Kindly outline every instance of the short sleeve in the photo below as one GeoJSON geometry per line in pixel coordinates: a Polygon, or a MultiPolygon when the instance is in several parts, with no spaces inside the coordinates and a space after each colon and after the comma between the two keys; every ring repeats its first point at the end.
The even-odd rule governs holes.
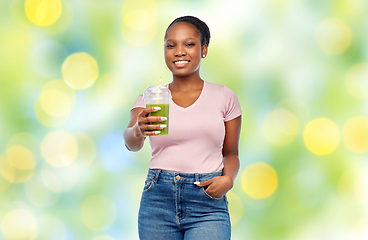
{"type": "Polygon", "coordinates": [[[137,99],[133,105],[131,109],[132,110],[136,108],[145,108],[145,104],[143,98],[143,94],[142,94],[140,95],[139,95],[137,99]]]}
{"type": "Polygon", "coordinates": [[[225,86],[224,87],[224,96],[225,106],[224,121],[226,122],[231,120],[234,119],[242,114],[242,113],[239,101],[234,91],[233,91],[229,88],[225,86]]]}

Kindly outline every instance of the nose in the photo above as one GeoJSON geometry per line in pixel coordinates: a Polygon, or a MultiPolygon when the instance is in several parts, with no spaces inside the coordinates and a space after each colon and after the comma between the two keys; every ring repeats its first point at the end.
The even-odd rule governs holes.
{"type": "Polygon", "coordinates": [[[176,49],[175,56],[180,56],[178,57],[182,56],[185,56],[186,54],[185,48],[183,47],[177,47],[176,49]]]}

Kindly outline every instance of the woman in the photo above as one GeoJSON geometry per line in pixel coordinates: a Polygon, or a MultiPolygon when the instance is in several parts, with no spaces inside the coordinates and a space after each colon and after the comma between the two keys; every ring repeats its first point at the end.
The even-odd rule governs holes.
{"type": "Polygon", "coordinates": [[[241,111],[239,102],[234,92],[225,86],[211,83],[201,79],[199,71],[201,60],[207,56],[210,34],[207,24],[197,18],[190,16],[186,16],[175,19],[168,27],[165,36],[165,61],[173,76],[173,80],[168,86],[172,95],[170,106],[169,135],[154,136],[166,125],[156,125],[148,123],[164,121],[161,117],[147,115],[158,110],[153,107],[146,108],[141,94],[132,107],[130,121],[124,135],[126,146],[130,151],[139,151],[143,146],[145,138],[149,136],[152,149],[152,157],[141,200],[138,221],[139,238],[143,240],[148,239],[184,239],[188,240],[197,239],[218,239],[223,240],[230,239],[231,229],[227,203],[226,194],[232,187],[239,169],[238,146],[241,124],[241,111]]]}

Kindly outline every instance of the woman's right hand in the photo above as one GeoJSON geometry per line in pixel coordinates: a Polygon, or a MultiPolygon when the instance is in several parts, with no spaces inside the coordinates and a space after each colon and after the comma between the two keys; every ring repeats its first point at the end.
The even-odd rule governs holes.
{"type": "Polygon", "coordinates": [[[148,114],[152,112],[156,112],[161,109],[157,107],[147,107],[149,108],[145,108],[138,114],[135,133],[136,137],[145,137],[159,134],[161,129],[162,129],[168,126],[161,124],[149,124],[151,123],[162,122],[166,120],[168,120],[164,117],[158,116],[148,116],[148,114]]]}

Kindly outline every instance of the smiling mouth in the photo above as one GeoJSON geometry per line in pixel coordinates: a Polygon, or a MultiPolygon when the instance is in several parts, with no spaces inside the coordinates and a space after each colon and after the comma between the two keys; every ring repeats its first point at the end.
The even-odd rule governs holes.
{"type": "Polygon", "coordinates": [[[178,67],[182,67],[189,63],[191,61],[187,60],[181,60],[177,61],[174,61],[174,64],[178,67]]]}

